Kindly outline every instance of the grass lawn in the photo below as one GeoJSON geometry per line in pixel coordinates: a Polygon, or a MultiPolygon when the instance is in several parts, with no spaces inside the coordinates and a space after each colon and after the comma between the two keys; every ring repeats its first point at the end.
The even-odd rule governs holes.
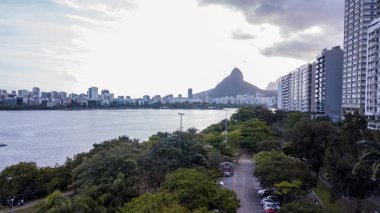
{"type": "Polygon", "coordinates": [[[330,190],[329,189],[325,184],[318,180],[317,188],[313,189],[315,193],[319,198],[327,209],[333,213],[340,213],[344,209],[344,205],[341,199],[334,202],[336,203],[330,203],[329,198],[330,194],[330,190]]]}

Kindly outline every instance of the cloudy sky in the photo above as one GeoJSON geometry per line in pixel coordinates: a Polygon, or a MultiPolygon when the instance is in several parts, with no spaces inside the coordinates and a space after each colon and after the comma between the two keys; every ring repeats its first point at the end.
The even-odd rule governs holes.
{"type": "Polygon", "coordinates": [[[236,67],[242,70],[246,80],[262,88],[282,75],[314,59],[315,55],[324,48],[342,44],[343,36],[343,19],[344,1],[338,0],[181,0],[0,0],[0,87],[10,90],[29,89],[37,85],[44,91],[54,90],[80,93],[86,91],[91,85],[109,89],[117,95],[130,95],[134,97],[145,95],[185,93],[190,86],[196,92],[212,88],[236,67]]]}

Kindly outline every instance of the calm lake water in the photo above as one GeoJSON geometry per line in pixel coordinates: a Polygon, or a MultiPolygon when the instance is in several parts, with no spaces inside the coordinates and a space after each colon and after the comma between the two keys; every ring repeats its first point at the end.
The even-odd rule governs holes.
{"type": "MultiPolygon", "coordinates": [[[[172,132],[179,129],[179,125],[180,121],[178,113],[183,112],[183,129],[194,127],[201,130],[212,124],[217,123],[226,117],[225,111],[221,110],[168,110],[138,109],[136,110],[94,110],[72,111],[0,111],[0,142],[8,145],[4,147],[0,147],[0,171],[7,166],[23,161],[34,161],[40,166],[51,166],[64,163],[67,157],[71,157],[78,153],[89,151],[94,143],[99,143],[103,141],[125,135],[134,138],[145,140],[158,131],[163,131],[172,132]]],[[[229,109],[228,116],[235,112],[235,109],[229,109]]]]}

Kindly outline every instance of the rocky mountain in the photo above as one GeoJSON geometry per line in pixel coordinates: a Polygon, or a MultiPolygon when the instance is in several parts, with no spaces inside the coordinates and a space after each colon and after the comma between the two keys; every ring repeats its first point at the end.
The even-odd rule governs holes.
{"type": "Polygon", "coordinates": [[[278,90],[278,85],[281,79],[281,77],[279,78],[274,82],[270,82],[267,86],[266,90],[278,90]]]}
{"type": "Polygon", "coordinates": [[[276,91],[263,90],[245,81],[242,73],[238,68],[234,68],[231,73],[230,75],[225,78],[218,84],[217,84],[215,88],[196,94],[195,93],[195,97],[202,97],[209,96],[210,98],[214,98],[230,96],[243,95],[243,94],[254,95],[258,92],[266,96],[276,96],[276,91]]]}

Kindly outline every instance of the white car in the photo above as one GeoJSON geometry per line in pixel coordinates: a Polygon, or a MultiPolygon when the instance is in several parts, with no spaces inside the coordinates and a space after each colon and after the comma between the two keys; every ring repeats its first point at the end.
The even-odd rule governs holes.
{"type": "Polygon", "coordinates": [[[277,205],[272,203],[267,203],[263,206],[264,210],[272,209],[277,210],[281,209],[279,208],[281,207],[277,205]]]}
{"type": "Polygon", "coordinates": [[[272,193],[276,192],[272,189],[262,189],[258,191],[258,193],[260,196],[264,194],[265,193],[272,193]]]}

